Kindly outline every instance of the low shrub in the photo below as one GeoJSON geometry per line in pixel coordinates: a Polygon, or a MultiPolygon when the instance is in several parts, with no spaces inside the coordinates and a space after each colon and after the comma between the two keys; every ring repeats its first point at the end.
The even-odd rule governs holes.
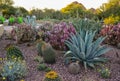
{"type": "Polygon", "coordinates": [[[3,24],[5,20],[6,19],[2,16],[0,16],[0,24],[3,24]]]}
{"type": "Polygon", "coordinates": [[[12,25],[15,23],[15,18],[14,17],[10,17],[9,20],[9,24],[12,25]]]}

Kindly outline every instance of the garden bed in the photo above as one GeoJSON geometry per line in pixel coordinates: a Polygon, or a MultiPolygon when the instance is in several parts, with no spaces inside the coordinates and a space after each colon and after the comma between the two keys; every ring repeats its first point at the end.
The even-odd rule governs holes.
{"type": "MultiPolygon", "coordinates": [[[[64,81],[119,81],[120,79],[120,50],[114,47],[112,47],[114,49],[110,51],[103,56],[106,57],[110,60],[108,62],[104,64],[106,67],[110,69],[111,73],[111,74],[110,78],[106,79],[104,79],[102,78],[97,70],[96,68],[96,70],[90,69],[89,68],[87,72],[86,73],[82,65],[81,66],[81,70],[79,74],[75,75],[69,73],[67,67],[64,63],[63,57],[62,56],[58,57],[57,58],[57,62],[55,64],[51,65],[52,64],[48,64],[46,65],[50,67],[54,70],[61,76],[64,81]]],[[[26,81],[42,81],[43,77],[44,79],[45,72],[41,71],[39,71],[37,70],[37,66],[39,63],[34,61],[34,59],[37,55],[37,51],[35,47],[36,46],[32,46],[28,47],[26,43],[24,44],[19,44],[20,49],[23,53],[25,58],[25,60],[27,63],[28,72],[26,77],[23,79],[26,81]]],[[[4,49],[7,44],[12,43],[15,41],[7,40],[2,39],[0,42],[0,57],[3,58],[4,58],[6,53],[5,49],[4,49]]],[[[112,46],[108,46],[110,47],[112,46]]]]}

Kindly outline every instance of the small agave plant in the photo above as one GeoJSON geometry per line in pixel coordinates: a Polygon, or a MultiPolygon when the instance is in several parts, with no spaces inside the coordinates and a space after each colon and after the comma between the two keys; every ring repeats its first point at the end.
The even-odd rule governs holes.
{"type": "Polygon", "coordinates": [[[83,63],[86,70],[87,68],[87,66],[93,67],[94,69],[94,64],[98,63],[99,62],[104,62],[108,59],[101,57],[99,57],[111,49],[109,48],[107,48],[107,47],[103,45],[103,46],[100,45],[103,41],[105,38],[106,37],[99,37],[97,40],[93,41],[95,34],[95,32],[81,31],[79,32],[81,33],[74,34],[73,33],[69,39],[65,41],[65,43],[68,47],[69,49],[70,50],[66,52],[64,56],[65,58],[65,62],[68,62],[72,60],[73,61],[79,61],[83,63]]]}

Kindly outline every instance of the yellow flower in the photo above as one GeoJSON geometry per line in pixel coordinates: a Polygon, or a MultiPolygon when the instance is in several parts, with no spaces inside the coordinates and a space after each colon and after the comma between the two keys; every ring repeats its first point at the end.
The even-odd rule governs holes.
{"type": "Polygon", "coordinates": [[[22,80],[19,81],[26,81],[22,79],[22,80]]]}
{"type": "Polygon", "coordinates": [[[12,66],[9,66],[9,69],[12,69],[12,66]]]}
{"type": "Polygon", "coordinates": [[[1,79],[5,80],[7,78],[4,77],[1,79]]]}
{"type": "Polygon", "coordinates": [[[47,78],[51,79],[55,79],[59,76],[58,75],[55,71],[51,71],[49,72],[44,76],[47,78]]]}

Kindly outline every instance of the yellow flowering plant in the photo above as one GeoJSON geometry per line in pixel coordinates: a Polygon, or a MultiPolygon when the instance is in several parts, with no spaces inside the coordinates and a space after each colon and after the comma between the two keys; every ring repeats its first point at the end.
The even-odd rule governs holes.
{"type": "Polygon", "coordinates": [[[109,17],[104,19],[104,24],[109,25],[113,25],[118,23],[120,19],[120,17],[118,16],[114,16],[113,15],[109,16],[109,17]]]}
{"type": "Polygon", "coordinates": [[[52,71],[48,71],[50,72],[46,73],[44,81],[61,81],[61,80],[58,74],[56,73],[58,72],[52,71]]]}

